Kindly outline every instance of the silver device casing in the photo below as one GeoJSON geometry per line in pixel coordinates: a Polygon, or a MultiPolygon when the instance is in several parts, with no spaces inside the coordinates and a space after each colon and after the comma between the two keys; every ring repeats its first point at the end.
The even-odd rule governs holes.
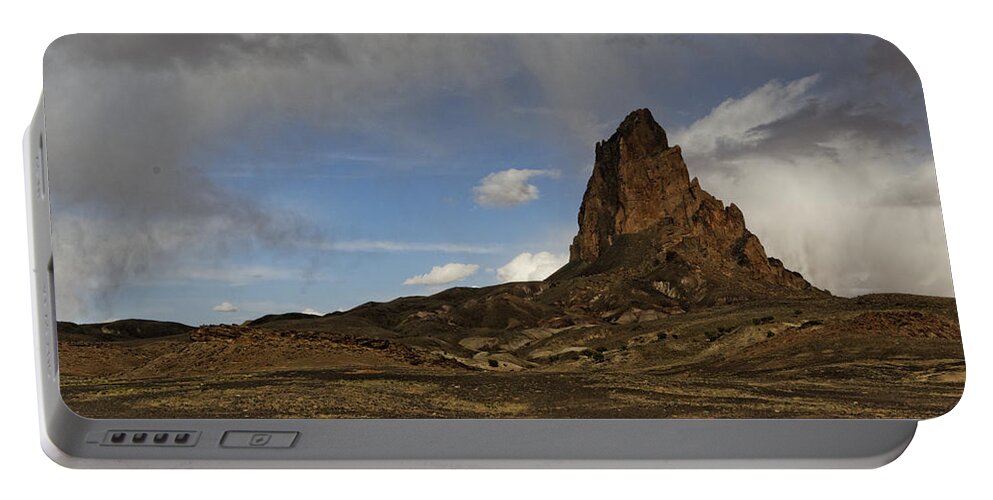
{"type": "Polygon", "coordinates": [[[61,465],[76,468],[409,468],[421,467],[510,468],[868,468],[881,466],[897,458],[908,446],[918,426],[915,420],[745,419],[629,419],[619,420],[561,419],[183,419],[87,419],[73,412],[61,398],[55,320],[53,261],[45,150],[45,118],[43,98],[23,140],[28,208],[28,221],[35,348],[42,446],[46,454],[61,465]],[[190,446],[109,445],[107,435],[116,432],[191,432],[197,437],[190,446]],[[284,432],[297,433],[285,448],[222,446],[223,435],[233,430],[261,434],[284,432]]]}

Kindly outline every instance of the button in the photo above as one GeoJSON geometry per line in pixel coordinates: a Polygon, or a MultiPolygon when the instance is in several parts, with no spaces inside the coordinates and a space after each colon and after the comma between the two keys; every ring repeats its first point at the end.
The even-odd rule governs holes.
{"type": "Polygon", "coordinates": [[[147,437],[147,433],[142,432],[140,433],[135,433],[132,437],[132,442],[135,443],[144,443],[147,437]]]}
{"type": "Polygon", "coordinates": [[[174,439],[175,443],[180,444],[184,444],[188,442],[190,438],[190,434],[188,433],[177,433],[174,439]]]}
{"type": "Polygon", "coordinates": [[[153,442],[159,444],[164,443],[166,442],[168,438],[168,434],[166,433],[156,433],[153,438],[153,442]]]}
{"type": "Polygon", "coordinates": [[[297,432],[275,432],[253,431],[227,431],[223,436],[220,444],[222,447],[235,448],[288,448],[293,446],[299,433],[297,432]]]}
{"type": "Polygon", "coordinates": [[[123,443],[125,439],[126,435],[125,433],[121,432],[116,432],[111,435],[110,440],[113,443],[123,443]]]}

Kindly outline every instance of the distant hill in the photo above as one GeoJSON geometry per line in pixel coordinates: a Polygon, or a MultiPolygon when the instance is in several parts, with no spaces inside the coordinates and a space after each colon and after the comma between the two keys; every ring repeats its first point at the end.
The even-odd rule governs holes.
{"type": "Polygon", "coordinates": [[[296,312],[289,312],[291,313],[273,314],[269,314],[245,323],[246,326],[258,326],[273,322],[290,320],[309,319],[313,319],[321,316],[312,314],[296,312]]]}
{"type": "Polygon", "coordinates": [[[60,339],[82,341],[88,340],[99,341],[117,341],[155,338],[185,334],[192,331],[194,327],[175,322],[134,319],[125,319],[106,323],[92,324],[78,324],[70,322],[57,322],[57,332],[60,339]]]}

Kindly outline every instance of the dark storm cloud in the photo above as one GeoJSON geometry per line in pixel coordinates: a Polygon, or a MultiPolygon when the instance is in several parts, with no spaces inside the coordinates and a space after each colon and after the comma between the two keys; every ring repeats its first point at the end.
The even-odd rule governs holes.
{"type": "Polygon", "coordinates": [[[895,82],[900,90],[915,96],[920,96],[922,92],[919,76],[912,64],[899,49],[887,41],[881,39],[869,48],[866,58],[867,75],[874,80],[889,82],[895,82]]]}
{"type": "MultiPolygon", "coordinates": [[[[194,87],[196,78],[189,67],[211,67],[231,59],[223,56],[232,42],[228,37],[214,38],[210,50],[197,50],[204,40],[196,37],[141,38],[134,46],[120,38],[82,37],[54,46],[47,59],[46,112],[48,116],[49,162],[60,167],[49,172],[53,191],[54,233],[60,313],[73,318],[97,308],[111,314],[113,295],[120,286],[160,279],[186,259],[205,267],[221,265],[232,249],[273,248],[295,251],[294,242],[322,239],[300,216],[271,207],[221,187],[208,176],[205,167],[194,163],[191,153],[208,146],[232,124],[246,117],[240,103],[227,102],[222,93],[243,91],[233,82],[199,95],[194,87]]],[[[241,55],[264,52],[257,44],[237,45],[241,55]]],[[[215,74],[222,70],[211,69],[203,72],[215,74]]],[[[301,278],[311,270],[301,269],[301,278]]]]}
{"type": "Polygon", "coordinates": [[[334,35],[133,35],[79,36],[55,44],[53,50],[62,61],[71,60],[74,64],[111,67],[129,66],[136,69],[162,71],[178,66],[190,69],[225,68],[248,64],[262,64],[280,67],[293,66],[312,60],[329,63],[347,62],[347,54],[339,37],[334,35]]]}
{"type": "Polygon", "coordinates": [[[835,159],[839,157],[837,148],[831,142],[839,141],[844,143],[857,142],[872,143],[882,149],[907,148],[916,131],[914,125],[893,120],[890,113],[880,106],[871,106],[865,109],[860,109],[852,103],[829,104],[819,100],[810,100],[799,109],[788,115],[746,130],[744,135],[755,139],[748,142],[718,141],[713,157],[723,161],[736,159],[752,154],[804,161],[809,158],[824,156],[835,159]]]}
{"type": "MultiPolygon", "coordinates": [[[[748,133],[766,137],[760,144],[774,150],[786,148],[791,144],[805,145],[833,140],[841,136],[849,136],[856,140],[875,143],[882,147],[890,148],[902,144],[913,135],[914,125],[892,120],[886,109],[881,106],[871,106],[861,109],[852,103],[829,104],[813,100],[791,115],[754,128],[748,133]]],[[[802,150],[796,152],[802,154],[802,150]]]]}

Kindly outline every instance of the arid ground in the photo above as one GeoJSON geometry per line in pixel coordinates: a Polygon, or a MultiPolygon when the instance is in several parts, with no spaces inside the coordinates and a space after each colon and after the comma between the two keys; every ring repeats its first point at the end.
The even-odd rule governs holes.
{"type": "Polygon", "coordinates": [[[73,336],[59,343],[63,396],[72,409],[87,417],[118,418],[494,418],[772,418],[925,418],[942,414],[957,402],[966,374],[953,300],[899,295],[860,298],[750,303],[636,323],[526,329],[500,336],[463,338],[459,343],[424,346],[424,339],[372,339],[324,332],[285,329],[278,320],[258,327],[217,326],[151,339],[73,336]]]}

